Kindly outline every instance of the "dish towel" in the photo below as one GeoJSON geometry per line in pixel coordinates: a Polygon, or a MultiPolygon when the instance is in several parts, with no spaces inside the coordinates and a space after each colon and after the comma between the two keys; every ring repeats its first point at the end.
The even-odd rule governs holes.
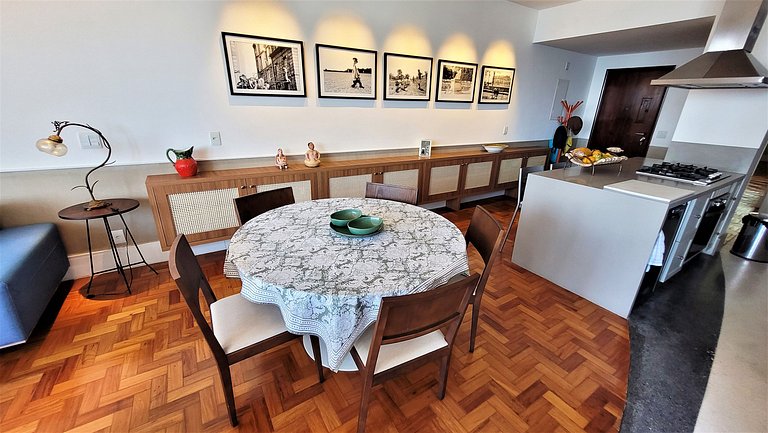
{"type": "Polygon", "coordinates": [[[658,235],[654,246],[647,265],[645,271],[648,272],[651,266],[662,266],[664,257],[665,247],[665,237],[663,231],[660,231],[658,235]]]}

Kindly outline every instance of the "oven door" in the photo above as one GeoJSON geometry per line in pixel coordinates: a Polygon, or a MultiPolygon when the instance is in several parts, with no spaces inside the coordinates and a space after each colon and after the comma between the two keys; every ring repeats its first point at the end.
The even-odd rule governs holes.
{"type": "Polygon", "coordinates": [[[728,201],[729,194],[724,194],[709,201],[699,226],[694,236],[688,252],[686,256],[686,260],[690,259],[702,251],[708,244],[719,222],[726,210],[728,201]]]}

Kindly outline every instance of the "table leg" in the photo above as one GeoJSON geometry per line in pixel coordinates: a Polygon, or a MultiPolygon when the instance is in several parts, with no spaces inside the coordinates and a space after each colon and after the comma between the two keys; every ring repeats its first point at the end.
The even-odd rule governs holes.
{"type": "Polygon", "coordinates": [[[92,249],[91,238],[90,233],[89,220],[85,220],[86,225],[87,239],[89,254],[90,273],[90,277],[87,288],[86,293],[86,298],[92,298],[95,296],[90,293],[91,286],[94,278],[94,269],[92,253],[92,249]]]}
{"type": "Polygon", "coordinates": [[[143,263],[158,276],[158,273],[146,260],[140,250],[135,239],[132,234],[126,223],[122,214],[117,214],[120,218],[127,233],[135,247],[142,261],[137,263],[143,263]]]}
{"type": "MultiPolygon", "coordinates": [[[[344,358],[338,371],[358,371],[358,369],[350,353],[348,353],[344,358]]],[[[310,336],[305,334],[302,340],[304,348],[309,357],[314,360],[312,344],[310,336]]],[[[326,346],[322,338],[319,338],[322,361],[323,366],[330,368],[327,362],[328,358],[326,346]]]]}
{"type": "Polygon", "coordinates": [[[131,294],[132,293],[130,288],[131,284],[128,280],[127,276],[117,249],[117,246],[112,235],[111,228],[108,221],[108,217],[103,217],[103,219],[108,239],[115,263],[116,269],[122,277],[127,289],[128,293],[131,294]]]}

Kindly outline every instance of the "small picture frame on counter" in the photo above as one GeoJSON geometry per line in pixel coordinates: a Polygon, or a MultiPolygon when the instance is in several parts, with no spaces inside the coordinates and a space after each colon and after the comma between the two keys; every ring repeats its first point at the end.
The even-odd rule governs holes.
{"type": "Polygon", "coordinates": [[[419,157],[422,158],[429,158],[431,155],[431,151],[432,141],[430,140],[421,140],[421,141],[419,149],[419,157]]]}

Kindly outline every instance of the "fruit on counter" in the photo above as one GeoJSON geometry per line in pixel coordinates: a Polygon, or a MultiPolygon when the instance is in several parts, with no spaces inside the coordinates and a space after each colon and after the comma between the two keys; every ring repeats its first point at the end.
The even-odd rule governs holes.
{"type": "Polygon", "coordinates": [[[572,150],[571,153],[575,156],[581,158],[587,157],[591,155],[592,154],[592,150],[588,148],[584,147],[580,147],[572,150]]]}
{"type": "Polygon", "coordinates": [[[581,159],[582,162],[586,164],[591,164],[593,161],[590,160],[589,157],[585,157],[581,159]]]}

